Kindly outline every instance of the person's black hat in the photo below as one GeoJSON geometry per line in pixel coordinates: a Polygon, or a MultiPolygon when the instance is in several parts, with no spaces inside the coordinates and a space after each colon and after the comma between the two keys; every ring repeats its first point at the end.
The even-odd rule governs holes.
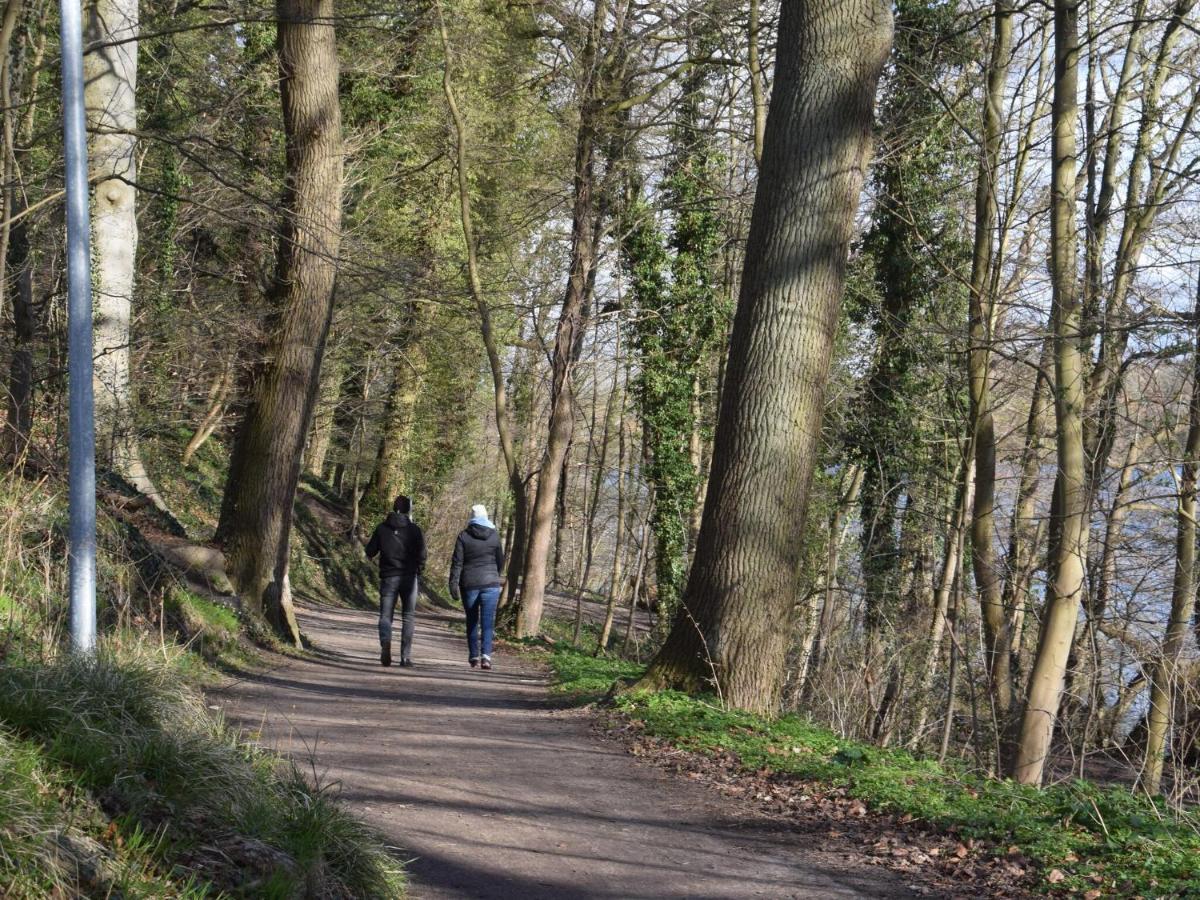
{"type": "Polygon", "coordinates": [[[412,503],[410,498],[404,495],[400,495],[395,500],[393,504],[393,508],[396,513],[407,514],[411,512],[412,503]]]}

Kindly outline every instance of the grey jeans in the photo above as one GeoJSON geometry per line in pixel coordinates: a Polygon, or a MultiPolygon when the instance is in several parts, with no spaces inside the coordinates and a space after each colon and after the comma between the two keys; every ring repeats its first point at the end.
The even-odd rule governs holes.
{"type": "Polygon", "coordinates": [[[414,573],[382,578],[380,582],[380,600],[379,637],[381,644],[389,644],[392,639],[392,622],[397,601],[400,605],[402,631],[401,636],[401,660],[409,660],[411,653],[418,586],[418,576],[414,573]]]}

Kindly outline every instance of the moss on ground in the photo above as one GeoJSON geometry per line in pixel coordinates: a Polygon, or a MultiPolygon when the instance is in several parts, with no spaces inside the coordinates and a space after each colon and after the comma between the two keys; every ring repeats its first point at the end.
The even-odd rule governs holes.
{"type": "MultiPolygon", "coordinates": [[[[838,738],[835,733],[791,714],[771,720],[742,711],[722,709],[715,699],[668,692],[617,693],[615,703],[622,714],[639,723],[644,733],[681,749],[709,755],[733,754],[747,773],[776,773],[844,791],[876,811],[904,816],[1003,848],[1015,846],[1047,872],[1058,869],[1066,878],[1044,887],[1056,891],[1101,891],[1107,896],[1200,896],[1200,815],[1195,811],[1180,812],[1119,787],[1105,787],[1084,779],[1040,789],[976,775],[962,767],[838,738]]],[[[607,694],[612,683],[638,675],[640,666],[620,659],[591,657],[559,642],[549,654],[555,692],[587,703],[607,694]]]]}

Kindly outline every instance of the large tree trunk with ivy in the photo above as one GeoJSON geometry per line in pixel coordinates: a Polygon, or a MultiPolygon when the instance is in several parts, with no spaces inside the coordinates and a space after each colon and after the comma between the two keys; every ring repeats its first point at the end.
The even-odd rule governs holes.
{"type": "Polygon", "coordinates": [[[317,392],[321,361],[332,315],[335,277],[340,246],[343,158],[338,83],[338,63],[331,0],[280,0],[276,3],[281,100],[286,138],[286,175],[276,272],[270,296],[269,344],[255,374],[253,392],[237,437],[217,536],[226,550],[229,578],[251,609],[262,612],[280,634],[298,643],[299,635],[287,588],[287,563],[293,504],[301,466],[301,454],[317,392]]]}
{"type": "Polygon", "coordinates": [[[640,363],[634,394],[643,424],[644,444],[648,453],[647,474],[657,499],[651,523],[655,537],[655,564],[659,621],[667,626],[673,618],[686,581],[694,506],[700,493],[701,463],[698,374],[712,354],[722,316],[714,278],[721,233],[717,204],[718,189],[711,142],[699,126],[701,101],[707,70],[697,66],[685,82],[672,132],[673,150],[662,189],[665,206],[674,228],[664,248],[649,205],[638,197],[636,186],[628,203],[623,254],[637,304],[633,332],[640,363]]]}
{"type": "Polygon", "coordinates": [[[93,288],[95,300],[95,356],[94,371],[98,463],[121,477],[165,511],[165,503],[147,473],[139,451],[135,421],[135,401],[130,378],[131,323],[138,231],[136,212],[137,154],[137,76],[139,13],[137,0],[96,0],[87,6],[86,37],[89,48],[84,57],[85,105],[88,119],[90,180],[94,186],[92,215],[93,237],[93,288]]]}
{"type": "Polygon", "coordinates": [[[1078,0],[1055,0],[1055,80],[1052,119],[1051,272],[1055,351],[1055,400],[1058,470],[1056,479],[1049,581],[1037,652],[1030,676],[1012,775],[1023,784],[1040,784],[1051,748],[1054,729],[1061,704],[1066,666],[1072,644],[1085,582],[1088,536],[1088,509],[1083,424],[1086,373],[1083,354],[1082,312],[1077,270],[1077,248],[1074,213],[1077,194],[1076,140],[1078,47],[1078,0]]]}
{"type": "Polygon", "coordinates": [[[738,307],[733,328],[727,378],[718,421],[704,517],[688,588],[670,635],[642,681],[644,685],[699,690],[714,684],[727,704],[765,712],[776,710],[782,682],[809,486],[817,455],[825,387],[842,296],[847,253],[867,160],[876,87],[892,41],[891,5],[875,0],[785,3],[780,20],[778,60],[738,307]]]}

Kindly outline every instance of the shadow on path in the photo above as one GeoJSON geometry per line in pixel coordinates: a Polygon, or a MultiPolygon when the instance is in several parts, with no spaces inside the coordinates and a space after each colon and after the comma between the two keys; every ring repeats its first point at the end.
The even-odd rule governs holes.
{"type": "Polygon", "coordinates": [[[914,897],[898,875],[813,846],[814,838],[765,819],[742,816],[717,794],[640,762],[590,733],[585,716],[551,710],[542,676],[530,665],[501,656],[491,674],[467,668],[464,637],[445,628],[445,614],[419,614],[414,670],[378,666],[374,617],[361,611],[311,607],[300,610],[302,624],[318,651],[210,694],[211,702],[224,706],[227,718],[267,744],[302,760],[323,783],[338,783],[344,801],[385,833],[409,862],[414,898],[589,898],[914,897]]]}

